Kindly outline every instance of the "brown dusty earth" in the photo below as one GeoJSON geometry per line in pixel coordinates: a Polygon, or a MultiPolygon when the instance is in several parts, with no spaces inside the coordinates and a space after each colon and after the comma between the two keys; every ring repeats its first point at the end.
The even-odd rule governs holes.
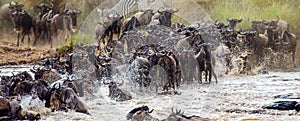
{"type": "Polygon", "coordinates": [[[18,47],[17,45],[10,42],[0,41],[0,66],[7,65],[13,65],[28,64],[32,64],[40,57],[42,58],[48,55],[46,54],[50,52],[50,49],[40,48],[35,48],[23,46],[18,47]]]}

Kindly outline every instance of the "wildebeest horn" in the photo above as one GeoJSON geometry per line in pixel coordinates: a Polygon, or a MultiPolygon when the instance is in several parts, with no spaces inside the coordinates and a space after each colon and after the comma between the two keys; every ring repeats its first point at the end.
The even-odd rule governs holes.
{"type": "Polygon", "coordinates": [[[82,12],[79,10],[74,10],[74,13],[79,14],[82,12]]]}
{"type": "Polygon", "coordinates": [[[281,18],[277,15],[276,14],[277,20],[276,19],[277,23],[280,19],[281,18]]]}
{"type": "Polygon", "coordinates": [[[104,81],[103,79],[103,84],[108,85],[110,83],[106,83],[105,79],[104,81]]]}
{"type": "Polygon", "coordinates": [[[241,22],[243,19],[241,18],[237,21],[241,22]]]}
{"type": "Polygon", "coordinates": [[[215,22],[216,23],[220,20],[218,19],[216,19],[215,22]]]}
{"type": "Polygon", "coordinates": [[[229,21],[231,20],[227,17],[226,20],[229,21]]]}
{"type": "Polygon", "coordinates": [[[250,31],[249,33],[253,34],[257,32],[255,31],[250,31]]]}
{"type": "Polygon", "coordinates": [[[179,9],[177,8],[174,10],[172,10],[172,13],[175,13],[179,11],[179,9]]]}
{"type": "Polygon", "coordinates": [[[164,11],[165,10],[161,10],[161,7],[160,10],[159,8],[157,12],[160,13],[164,11]]]}
{"type": "Polygon", "coordinates": [[[152,113],[154,110],[153,108],[152,110],[148,110],[148,113],[152,113]]]}
{"type": "Polygon", "coordinates": [[[25,5],[23,4],[18,4],[16,6],[24,7],[23,6],[25,5]]]}
{"type": "Polygon", "coordinates": [[[37,65],[35,65],[34,64],[33,69],[36,70],[38,69],[34,67],[37,65]]]}

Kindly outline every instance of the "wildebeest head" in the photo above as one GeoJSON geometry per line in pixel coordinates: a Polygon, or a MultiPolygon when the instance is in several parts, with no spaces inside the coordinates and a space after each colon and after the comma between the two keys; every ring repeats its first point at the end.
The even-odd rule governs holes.
{"type": "Polygon", "coordinates": [[[35,80],[41,79],[44,74],[45,73],[51,70],[49,69],[51,68],[46,69],[48,68],[44,68],[38,67],[37,69],[34,65],[33,69],[30,69],[31,72],[35,74],[34,75],[35,80]]]}
{"type": "Polygon", "coordinates": [[[174,10],[170,9],[165,9],[167,10],[158,10],[158,13],[162,14],[161,15],[159,18],[159,19],[161,23],[161,25],[169,26],[170,27],[171,26],[171,22],[172,14],[176,13],[177,11],[178,13],[178,9],[174,10]]]}
{"type": "Polygon", "coordinates": [[[38,5],[37,4],[36,8],[39,9],[39,16],[42,17],[42,15],[43,15],[49,12],[49,11],[53,8],[48,5],[49,4],[42,3],[38,5]]]}
{"type": "Polygon", "coordinates": [[[72,10],[65,10],[64,13],[65,15],[69,15],[71,18],[72,23],[72,27],[75,28],[77,25],[77,14],[80,14],[81,12],[82,11],[72,10]]]}
{"type": "Polygon", "coordinates": [[[230,19],[226,18],[226,20],[230,23],[228,25],[231,29],[235,29],[236,24],[242,22],[242,19],[236,19],[234,18],[230,19]]]}
{"type": "Polygon", "coordinates": [[[48,83],[45,81],[41,80],[37,80],[36,82],[35,80],[35,83],[32,89],[32,93],[34,94],[34,93],[38,96],[40,100],[46,100],[48,95],[49,87],[48,83]]]}
{"type": "Polygon", "coordinates": [[[21,26],[22,22],[21,24],[23,17],[26,13],[25,11],[21,11],[21,12],[16,11],[14,12],[13,12],[11,16],[13,17],[14,25],[14,29],[17,33],[23,31],[21,30],[22,28],[21,26]]]}
{"type": "Polygon", "coordinates": [[[25,4],[20,4],[17,2],[13,2],[9,3],[9,8],[10,8],[12,12],[17,11],[22,11],[22,9],[24,5],[25,4]]]}

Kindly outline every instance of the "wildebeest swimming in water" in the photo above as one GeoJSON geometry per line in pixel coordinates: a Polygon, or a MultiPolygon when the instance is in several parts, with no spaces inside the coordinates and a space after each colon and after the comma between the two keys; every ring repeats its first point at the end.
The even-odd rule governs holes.
{"type": "Polygon", "coordinates": [[[152,44],[153,45],[146,45],[141,47],[137,49],[132,58],[129,62],[132,66],[138,66],[136,67],[132,67],[133,69],[131,70],[138,70],[135,72],[139,75],[136,77],[142,77],[133,80],[137,81],[140,87],[144,86],[145,87],[149,86],[151,82],[151,80],[149,77],[149,72],[151,67],[158,65],[160,66],[166,71],[167,75],[167,79],[164,85],[163,84],[163,89],[164,91],[168,91],[169,87],[173,88],[175,90],[179,85],[179,83],[181,79],[181,72],[179,63],[177,57],[172,52],[165,49],[161,46],[152,44]]]}
{"type": "Polygon", "coordinates": [[[74,110],[77,112],[88,114],[90,114],[87,109],[86,105],[82,102],[73,90],[73,89],[66,87],[60,87],[58,88],[51,88],[50,93],[50,99],[46,100],[46,104],[50,104],[52,111],[59,110],[65,110],[69,109],[74,110]]]}
{"type": "Polygon", "coordinates": [[[0,96],[0,120],[37,120],[41,119],[40,114],[32,111],[28,111],[23,109],[22,108],[15,100],[11,101],[8,100],[3,97],[0,96]]]}
{"type": "Polygon", "coordinates": [[[202,118],[199,116],[194,116],[196,115],[191,116],[187,116],[183,114],[183,111],[182,113],[180,109],[179,112],[177,109],[175,113],[172,108],[172,112],[168,117],[168,118],[161,120],[164,121],[212,121],[211,119],[207,118],[202,118]]]}
{"type": "Polygon", "coordinates": [[[122,84],[117,85],[117,83],[113,81],[112,81],[109,83],[105,83],[105,80],[104,82],[103,80],[104,84],[108,84],[109,86],[108,85],[109,91],[109,96],[111,99],[115,99],[117,101],[122,101],[131,100],[132,98],[132,96],[128,93],[130,92],[126,92],[126,91],[119,88],[119,86],[123,85],[124,84],[124,80],[122,83],[122,84]]]}
{"type": "Polygon", "coordinates": [[[156,118],[154,118],[148,113],[152,113],[153,112],[153,108],[151,111],[148,106],[142,106],[140,107],[135,108],[129,112],[126,116],[127,120],[136,121],[160,121],[156,118]]]}

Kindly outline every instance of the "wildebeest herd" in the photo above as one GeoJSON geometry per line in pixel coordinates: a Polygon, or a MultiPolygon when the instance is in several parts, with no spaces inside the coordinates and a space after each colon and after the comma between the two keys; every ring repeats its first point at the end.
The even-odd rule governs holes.
{"type": "Polygon", "coordinates": [[[65,41],[69,38],[71,33],[74,33],[77,25],[77,14],[78,14],[82,13],[80,11],[74,10],[65,9],[65,2],[62,2],[58,4],[54,3],[53,2],[51,6],[47,4],[43,3],[39,4],[40,5],[35,6],[38,11],[38,15],[37,15],[33,17],[23,9],[24,4],[23,4],[16,2],[9,2],[11,3],[4,4],[1,9],[1,17],[6,20],[14,23],[14,31],[18,34],[17,45],[18,47],[20,44],[20,39],[22,44],[23,42],[24,44],[24,39],[27,34],[28,40],[28,46],[30,43],[30,37],[31,29],[33,30],[34,38],[33,46],[34,45],[35,45],[38,39],[39,40],[45,40],[49,43],[50,43],[52,49],[52,37],[55,36],[59,39],[58,32],[60,30],[66,31],[67,35],[65,37],[65,41]]]}
{"type": "MultiPolygon", "coordinates": [[[[189,26],[178,23],[172,23],[171,19],[173,14],[180,10],[167,9],[160,9],[155,12],[151,9],[135,13],[132,17],[126,18],[122,15],[112,13],[102,16],[102,20],[97,23],[95,30],[96,39],[98,43],[97,47],[91,46],[78,47],[86,52],[71,52],[51,58],[47,58],[38,62],[38,66],[34,66],[29,72],[25,71],[21,73],[10,76],[1,76],[1,96],[0,119],[40,119],[41,115],[35,112],[29,111],[25,111],[18,104],[19,98],[26,95],[30,95],[36,97],[45,102],[45,107],[51,108],[52,111],[61,110],[66,111],[69,109],[86,114],[90,114],[84,103],[80,100],[79,96],[84,96],[87,92],[93,95],[89,89],[83,89],[95,83],[90,80],[88,82],[81,79],[73,78],[75,68],[72,60],[74,56],[82,58],[86,57],[91,64],[95,67],[96,79],[108,85],[109,97],[114,100],[121,101],[131,100],[133,97],[123,90],[119,88],[122,84],[117,83],[113,77],[112,70],[113,70],[112,61],[117,60],[130,65],[128,70],[133,75],[130,81],[137,83],[140,89],[147,87],[154,81],[150,76],[150,69],[155,66],[159,66],[163,68],[167,75],[165,81],[161,83],[162,90],[167,92],[171,89],[175,90],[184,82],[195,79],[202,83],[202,77],[205,73],[205,81],[211,82],[213,76],[217,84],[216,61],[219,59],[224,59],[226,69],[225,73],[229,73],[235,66],[233,62],[237,59],[243,60],[238,65],[238,73],[249,73],[253,67],[264,65],[268,57],[273,58],[280,54],[285,54],[292,53],[292,60],[295,65],[296,36],[290,32],[288,23],[278,17],[271,20],[247,20],[252,23],[252,27],[246,30],[237,30],[236,25],[244,20],[242,19],[227,18],[228,25],[217,19],[213,24],[209,23],[197,22],[189,26]],[[181,58],[193,58],[197,65],[196,66],[180,61],[181,58]],[[167,40],[172,48],[159,43],[167,40]],[[139,28],[145,26],[144,35],[137,35],[141,33],[139,28]],[[148,44],[147,40],[147,36],[153,36],[148,39],[157,43],[148,44]],[[162,35],[151,35],[150,30],[154,33],[162,33],[162,35]],[[221,52],[215,50],[221,48],[221,52]],[[162,26],[169,29],[159,28],[162,26]],[[168,35],[168,39],[163,37],[168,35]],[[65,60],[60,59],[63,56],[65,60]],[[34,74],[33,78],[30,73],[34,74]]],[[[36,6],[40,13],[34,17],[30,16],[26,11],[22,9],[23,4],[12,2],[2,6],[1,11],[2,17],[14,23],[14,29],[18,34],[18,39],[17,44],[19,47],[19,38],[23,44],[24,36],[28,34],[28,43],[30,43],[30,39],[29,35],[32,27],[34,35],[34,46],[38,40],[47,40],[52,45],[52,39],[53,35],[58,35],[58,30],[66,30],[68,35],[65,38],[65,42],[75,30],[77,23],[77,15],[81,11],[65,9],[64,5],[50,5],[42,3],[36,6]]],[[[158,120],[149,115],[152,111],[146,106],[142,106],[134,109],[127,114],[127,119],[136,120],[146,119],[153,120],[158,120]]],[[[166,120],[209,120],[196,116],[186,116],[179,111],[173,112],[166,120]]],[[[101,9],[97,10],[101,13],[101,9]]]]}

